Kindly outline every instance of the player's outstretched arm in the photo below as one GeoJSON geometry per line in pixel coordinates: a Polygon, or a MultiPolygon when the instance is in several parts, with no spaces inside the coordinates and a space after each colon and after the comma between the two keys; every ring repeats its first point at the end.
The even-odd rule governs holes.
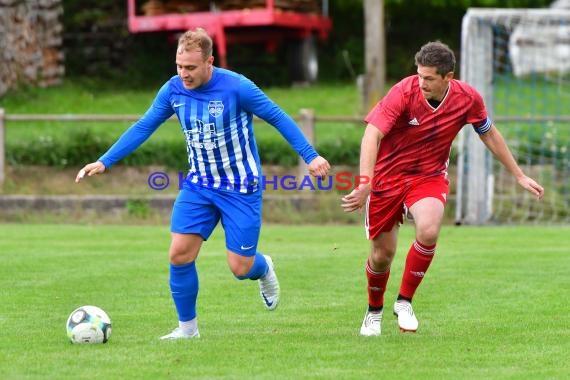
{"type": "Polygon", "coordinates": [[[360,161],[360,173],[358,177],[362,182],[356,183],[354,188],[350,194],[348,194],[341,199],[341,206],[345,212],[351,212],[357,210],[361,211],[367,200],[372,188],[372,182],[374,175],[374,168],[377,157],[379,144],[383,136],[379,129],[372,124],[368,124],[365,131],[361,144],[360,161]]]}
{"type": "Polygon", "coordinates": [[[533,179],[525,175],[521,168],[518,165],[499,130],[493,125],[490,130],[480,136],[481,139],[486,146],[493,154],[517,180],[520,186],[534,195],[539,200],[544,196],[544,188],[533,179]]]}
{"type": "Polygon", "coordinates": [[[324,158],[320,156],[315,157],[308,165],[308,170],[310,175],[324,179],[330,169],[330,165],[328,161],[324,158]]]}
{"type": "Polygon", "coordinates": [[[103,173],[106,169],[105,165],[100,161],[96,161],[96,162],[91,163],[84,166],[78,173],[75,180],[76,183],[79,183],[81,179],[82,179],[86,176],[84,175],[90,176],[103,173]]]}

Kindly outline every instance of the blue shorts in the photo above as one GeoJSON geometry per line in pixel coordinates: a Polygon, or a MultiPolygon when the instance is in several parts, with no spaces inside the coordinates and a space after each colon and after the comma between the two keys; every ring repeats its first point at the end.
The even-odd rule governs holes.
{"type": "Polygon", "coordinates": [[[207,241],[220,219],[225,232],[226,248],[231,251],[244,256],[252,256],[256,254],[261,225],[262,195],[261,191],[248,194],[202,187],[191,189],[183,188],[179,193],[174,204],[171,217],[171,232],[187,234],[199,234],[207,241]]]}

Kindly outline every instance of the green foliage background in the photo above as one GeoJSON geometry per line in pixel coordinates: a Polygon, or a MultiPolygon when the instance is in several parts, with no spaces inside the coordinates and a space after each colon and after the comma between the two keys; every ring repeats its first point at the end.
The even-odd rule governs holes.
{"type": "MultiPolygon", "coordinates": [[[[126,1],[106,0],[63,0],[67,74],[71,76],[87,76],[109,79],[128,79],[128,85],[140,86],[155,85],[162,82],[174,72],[171,56],[174,48],[172,36],[167,33],[130,34],[127,29],[126,1]]],[[[547,7],[552,0],[384,0],[385,8],[387,75],[392,81],[413,71],[413,55],[422,44],[430,40],[439,39],[449,44],[456,52],[459,58],[460,34],[462,18],[468,7],[493,7],[524,8],[547,7]]],[[[329,14],[333,21],[333,29],[327,42],[320,46],[320,80],[325,81],[351,80],[353,75],[364,72],[364,21],[362,0],[329,0],[329,14]]],[[[261,85],[288,85],[283,47],[274,54],[267,54],[261,46],[229,46],[229,63],[232,68],[243,73],[261,85]]]]}
{"type": "MultiPolygon", "coordinates": [[[[13,92],[0,100],[0,105],[10,113],[123,113],[142,114],[155,94],[157,87],[173,74],[173,40],[168,33],[129,34],[126,25],[126,2],[63,0],[67,78],[64,86],[51,89],[13,92]]],[[[334,27],[329,39],[321,48],[321,84],[308,88],[292,88],[288,86],[284,65],[280,64],[284,52],[269,55],[255,46],[235,46],[230,49],[230,64],[257,82],[290,114],[296,115],[301,107],[318,109],[319,115],[360,115],[358,92],[352,76],[363,71],[363,0],[330,0],[330,12],[334,27]]],[[[504,7],[536,7],[548,5],[546,0],[478,1],[422,0],[385,0],[387,51],[387,70],[389,82],[414,71],[413,52],[427,40],[442,39],[458,52],[461,21],[467,8],[475,6],[504,7]]],[[[82,163],[85,156],[99,157],[127,125],[103,129],[76,124],[61,137],[62,128],[44,125],[26,125],[21,128],[9,128],[7,136],[7,162],[11,165],[45,165],[61,167],[74,167],[82,163]]],[[[357,165],[362,125],[350,125],[318,123],[316,146],[320,153],[338,164],[357,165]]],[[[127,165],[147,165],[158,162],[177,169],[185,159],[182,155],[185,149],[176,130],[176,135],[152,139],[124,161],[127,165]]],[[[256,127],[262,163],[293,167],[297,162],[296,154],[283,140],[265,132],[269,128],[256,127]]]]}

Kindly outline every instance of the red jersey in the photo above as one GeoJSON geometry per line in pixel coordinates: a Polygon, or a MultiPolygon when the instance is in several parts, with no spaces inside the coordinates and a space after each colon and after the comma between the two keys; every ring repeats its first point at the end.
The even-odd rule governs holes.
{"type": "Polygon", "coordinates": [[[437,108],[433,108],[423,96],[419,84],[419,77],[415,75],[403,79],[391,88],[387,95],[370,111],[364,120],[379,129],[384,136],[381,140],[374,173],[375,182],[394,178],[419,177],[438,175],[446,175],[452,141],[464,125],[471,124],[486,131],[490,126],[482,97],[474,88],[463,82],[454,79],[450,81],[449,88],[444,98],[437,108]]]}

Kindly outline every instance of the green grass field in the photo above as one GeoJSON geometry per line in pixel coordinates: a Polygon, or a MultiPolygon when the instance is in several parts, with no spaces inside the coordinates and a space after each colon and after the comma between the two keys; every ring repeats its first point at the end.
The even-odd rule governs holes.
{"type": "MultiPolygon", "coordinates": [[[[226,266],[221,228],[203,247],[198,263],[201,285],[198,304],[201,339],[181,342],[161,342],[157,338],[176,326],[176,318],[168,287],[168,229],[163,226],[118,226],[6,224],[0,228],[0,353],[1,379],[242,379],[246,378],[267,379],[557,379],[568,378],[570,366],[565,358],[570,350],[570,323],[565,295],[570,286],[569,227],[444,227],[435,261],[413,301],[421,326],[416,334],[401,334],[393,316],[386,312],[381,338],[364,338],[357,335],[367,302],[364,269],[368,248],[361,226],[264,226],[259,249],[273,256],[282,287],[282,305],[272,313],[263,309],[256,283],[235,281],[226,266]],[[114,321],[111,340],[105,345],[79,346],[67,342],[65,320],[74,307],[93,303],[105,309],[114,321]]],[[[413,228],[404,225],[387,293],[388,306],[397,294],[405,254],[413,236],[413,228]]]]}

